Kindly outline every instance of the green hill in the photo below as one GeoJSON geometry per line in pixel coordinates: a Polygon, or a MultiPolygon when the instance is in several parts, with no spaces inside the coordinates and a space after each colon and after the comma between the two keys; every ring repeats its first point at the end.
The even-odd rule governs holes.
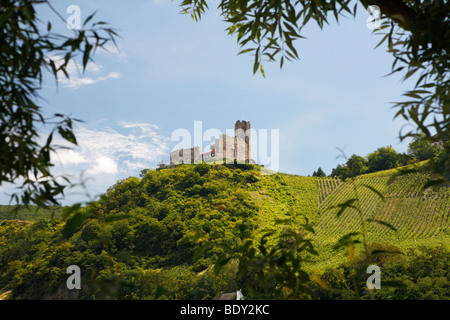
{"type": "MultiPolygon", "coordinates": [[[[424,173],[403,174],[390,181],[391,171],[360,176],[345,183],[337,179],[298,176],[279,173],[271,175],[261,174],[261,167],[253,165],[182,165],[172,169],[150,170],[141,178],[132,177],[117,182],[96,202],[86,207],[75,207],[56,210],[55,220],[40,220],[34,223],[15,222],[6,220],[0,223],[0,293],[11,290],[14,298],[65,298],[66,266],[76,264],[90,277],[85,281],[91,285],[76,298],[91,298],[102,297],[102,292],[110,290],[91,284],[93,280],[121,288],[112,293],[115,297],[136,299],[160,297],[171,299],[185,298],[212,299],[221,291],[234,290],[237,285],[233,277],[238,267],[230,262],[220,275],[214,273],[212,267],[227,247],[232,248],[238,244],[241,233],[249,231],[255,242],[269,229],[282,230],[289,226],[311,240],[318,256],[306,255],[310,260],[305,268],[312,272],[322,271],[329,266],[336,267],[349,259],[346,248],[338,252],[332,248],[344,235],[363,231],[367,242],[393,245],[403,250],[421,245],[432,247],[441,244],[448,248],[449,240],[450,190],[446,187],[422,190],[422,185],[430,177],[424,173]],[[341,204],[346,202],[361,208],[360,213],[351,206],[338,215],[341,204]],[[314,235],[303,228],[304,224],[313,225],[314,235]],[[357,196],[358,202],[352,200],[357,196]]],[[[356,246],[357,253],[361,250],[360,244],[356,246]]],[[[30,217],[27,212],[20,217],[30,217]]]]}

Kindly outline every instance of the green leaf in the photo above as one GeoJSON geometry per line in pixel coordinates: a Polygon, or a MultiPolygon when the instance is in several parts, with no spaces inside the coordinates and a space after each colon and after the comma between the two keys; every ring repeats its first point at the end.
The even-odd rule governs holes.
{"type": "Polygon", "coordinates": [[[394,231],[397,232],[397,229],[393,226],[390,224],[386,222],[381,220],[372,219],[368,219],[365,221],[370,222],[374,222],[381,225],[385,226],[394,231]]]}
{"type": "Polygon", "coordinates": [[[379,249],[376,249],[370,252],[371,255],[382,254],[402,254],[402,255],[404,254],[400,251],[383,250],[379,249]]]}
{"type": "Polygon", "coordinates": [[[414,91],[410,91],[402,95],[410,97],[417,99],[421,99],[421,96],[414,92],[414,91]]]}
{"type": "Polygon", "coordinates": [[[62,230],[63,234],[67,234],[71,233],[76,229],[82,225],[87,218],[87,217],[86,213],[78,211],[68,218],[62,230]]]}
{"type": "Polygon", "coordinates": [[[111,214],[105,217],[104,219],[105,223],[111,223],[113,222],[122,220],[130,218],[131,216],[132,215],[128,214],[122,213],[124,214],[111,214]]]}
{"type": "Polygon", "coordinates": [[[352,239],[360,234],[360,232],[352,232],[350,233],[349,233],[340,238],[337,243],[333,246],[333,249],[338,249],[343,247],[347,247],[350,244],[355,244],[360,242],[358,239],[352,239]]]}
{"type": "Polygon", "coordinates": [[[431,187],[435,187],[438,186],[443,185],[448,182],[448,181],[442,178],[438,178],[433,180],[428,181],[422,186],[422,190],[424,190],[431,187]]]}
{"type": "Polygon", "coordinates": [[[209,243],[201,243],[195,250],[193,256],[193,260],[196,261],[202,257],[205,251],[211,248],[212,247],[211,243],[207,242],[209,243]]]}
{"type": "Polygon", "coordinates": [[[217,275],[219,274],[223,266],[227,264],[230,261],[231,257],[232,256],[223,254],[218,257],[214,266],[214,274],[217,275]]]}
{"type": "Polygon", "coordinates": [[[85,20],[83,24],[83,27],[92,19],[97,12],[95,10],[95,12],[88,16],[85,20]]]}
{"type": "Polygon", "coordinates": [[[374,49],[378,48],[388,37],[389,35],[389,33],[385,34],[385,35],[380,42],[376,45],[374,49]]]}
{"type": "Polygon", "coordinates": [[[77,141],[75,136],[73,132],[74,131],[72,131],[68,129],[63,129],[65,128],[61,127],[62,126],[58,127],[58,131],[61,136],[66,140],[69,142],[73,143],[73,144],[77,145],[77,141]]]}
{"type": "Polygon", "coordinates": [[[81,208],[81,203],[77,203],[69,207],[64,207],[62,215],[62,218],[65,219],[73,213],[77,211],[81,208]]]}
{"type": "Polygon", "coordinates": [[[83,70],[85,70],[89,59],[90,57],[90,53],[93,47],[90,43],[86,43],[85,48],[83,55],[83,70]]]}
{"type": "Polygon", "coordinates": [[[315,234],[314,225],[315,224],[309,223],[307,224],[303,224],[304,229],[307,231],[312,232],[310,233],[315,234]]]}
{"type": "Polygon", "coordinates": [[[373,187],[369,185],[365,184],[362,185],[362,186],[367,188],[378,195],[382,200],[383,201],[385,201],[385,198],[383,194],[379,191],[373,187]]]}
{"type": "Polygon", "coordinates": [[[298,55],[297,51],[293,45],[292,40],[289,34],[285,33],[285,42],[290,50],[291,51],[287,51],[287,54],[291,56],[294,59],[298,59],[298,55]]]}
{"type": "Polygon", "coordinates": [[[160,298],[163,294],[167,292],[168,290],[165,286],[159,285],[156,290],[154,296],[155,300],[156,299],[160,298]]]}
{"type": "Polygon", "coordinates": [[[239,52],[238,55],[250,52],[255,50],[255,48],[248,48],[250,49],[246,49],[239,52]]]}
{"type": "Polygon", "coordinates": [[[265,75],[264,70],[262,65],[260,65],[260,71],[263,77],[265,77],[265,75]]]}
{"type": "Polygon", "coordinates": [[[348,200],[343,203],[330,207],[327,209],[339,208],[338,212],[336,213],[336,217],[340,217],[344,212],[346,209],[351,208],[358,209],[352,204],[357,200],[353,198],[348,200]]]}
{"type": "Polygon", "coordinates": [[[381,281],[381,287],[387,286],[386,287],[398,288],[402,288],[406,287],[406,283],[405,285],[402,281],[396,280],[393,280],[389,281],[381,281]]]}
{"type": "Polygon", "coordinates": [[[417,72],[419,68],[412,68],[414,69],[410,69],[404,77],[403,80],[404,81],[408,79],[410,77],[416,72],[417,72]]]}
{"type": "Polygon", "coordinates": [[[253,70],[253,74],[257,74],[256,73],[258,69],[260,64],[259,59],[259,52],[260,48],[259,47],[256,49],[255,56],[253,70]]]}

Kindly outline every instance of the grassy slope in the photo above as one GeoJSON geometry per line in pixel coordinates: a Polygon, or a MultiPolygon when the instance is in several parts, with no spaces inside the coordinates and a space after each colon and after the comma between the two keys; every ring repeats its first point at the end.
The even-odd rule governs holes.
{"type": "Polygon", "coordinates": [[[280,219],[291,222],[295,224],[301,224],[310,221],[316,221],[319,217],[317,191],[317,184],[314,178],[291,176],[283,174],[278,174],[274,176],[262,176],[258,184],[258,193],[251,194],[259,208],[258,224],[261,229],[275,227],[275,220],[280,219]]]}

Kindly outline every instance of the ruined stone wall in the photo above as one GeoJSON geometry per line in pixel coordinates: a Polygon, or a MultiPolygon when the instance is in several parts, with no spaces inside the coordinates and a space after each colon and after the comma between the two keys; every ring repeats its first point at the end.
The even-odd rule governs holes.
{"type": "MultiPolygon", "coordinates": [[[[238,121],[235,124],[234,137],[225,134],[221,134],[218,139],[215,139],[214,148],[214,157],[209,154],[203,160],[210,162],[214,162],[221,163],[225,159],[232,161],[235,159],[240,163],[251,162],[250,129],[250,121],[238,121]]],[[[170,157],[170,164],[174,165],[183,163],[187,164],[198,163],[202,163],[202,156],[200,146],[196,146],[192,148],[180,149],[171,152],[170,157]]]]}
{"type": "Polygon", "coordinates": [[[218,139],[215,140],[215,150],[216,158],[221,159],[227,158],[228,159],[233,159],[234,157],[234,138],[224,134],[221,134],[218,139]]]}
{"type": "Polygon", "coordinates": [[[172,152],[171,151],[170,158],[170,164],[179,164],[183,163],[186,164],[201,163],[202,159],[199,146],[196,146],[192,148],[179,149],[172,152]]]}
{"type": "Polygon", "coordinates": [[[239,163],[245,163],[247,159],[247,146],[244,140],[237,137],[235,137],[234,140],[235,160],[236,158],[239,163]]]}
{"type": "Polygon", "coordinates": [[[235,124],[235,136],[238,140],[242,140],[242,142],[237,142],[240,143],[238,144],[243,143],[244,149],[244,155],[242,156],[236,157],[240,160],[243,159],[247,162],[249,162],[251,158],[251,147],[250,143],[251,135],[251,125],[249,121],[242,121],[238,120],[235,124]]]}
{"type": "Polygon", "coordinates": [[[229,160],[236,159],[240,162],[246,162],[246,151],[247,149],[245,141],[236,137],[232,137],[224,134],[221,134],[218,139],[215,139],[215,145],[214,143],[215,153],[215,158],[220,159],[224,159],[224,158],[229,160]]]}

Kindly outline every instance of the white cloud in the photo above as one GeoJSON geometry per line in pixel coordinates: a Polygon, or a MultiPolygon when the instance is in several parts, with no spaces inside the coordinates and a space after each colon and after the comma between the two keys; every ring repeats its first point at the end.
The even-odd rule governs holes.
{"type": "Polygon", "coordinates": [[[82,125],[77,126],[74,132],[77,138],[78,146],[70,146],[60,137],[54,139],[55,145],[71,147],[71,151],[64,148],[57,150],[57,154],[52,155],[52,160],[56,165],[53,171],[53,175],[63,175],[68,177],[72,183],[79,184],[83,182],[87,189],[76,186],[67,191],[65,201],[84,201],[89,197],[103,193],[118,180],[132,176],[137,176],[141,169],[155,168],[162,157],[167,156],[169,149],[168,145],[170,141],[169,137],[164,137],[158,132],[159,127],[150,123],[123,121],[119,122],[117,127],[106,126],[104,121],[97,123],[97,127],[82,125]]]}
{"type": "Polygon", "coordinates": [[[118,171],[117,163],[112,159],[108,157],[101,157],[95,160],[95,164],[92,168],[88,169],[87,173],[90,174],[95,175],[103,173],[110,174],[116,174],[118,171]]]}
{"type": "Polygon", "coordinates": [[[59,162],[63,165],[68,165],[73,164],[77,165],[82,163],[86,163],[88,160],[84,158],[82,154],[73,150],[66,150],[62,149],[64,150],[59,151],[57,155],[59,162]]]}
{"type": "MultiPolygon", "coordinates": [[[[70,60],[66,67],[67,74],[69,75],[68,79],[61,71],[58,75],[59,77],[59,82],[65,87],[76,89],[82,86],[92,84],[110,79],[117,79],[121,77],[120,73],[116,72],[111,72],[106,75],[102,76],[98,75],[103,71],[103,67],[97,63],[93,62],[88,63],[84,72],[82,66],[77,62],[73,60],[70,60]]],[[[57,55],[53,55],[48,57],[49,60],[53,60],[55,64],[56,68],[62,65],[64,61],[64,57],[57,55]]]]}
{"type": "Polygon", "coordinates": [[[102,77],[93,78],[89,77],[73,76],[72,74],[69,79],[65,78],[61,78],[60,82],[61,81],[65,87],[70,87],[68,88],[76,89],[84,85],[87,85],[110,79],[116,79],[120,78],[120,74],[116,72],[112,72],[107,75],[102,77]]]}
{"type": "MultiPolygon", "coordinates": [[[[169,149],[168,144],[169,138],[162,136],[157,132],[158,126],[152,124],[140,122],[127,122],[123,121],[119,122],[120,132],[115,130],[110,127],[104,127],[94,129],[82,126],[74,130],[79,145],[71,150],[63,149],[58,151],[55,159],[60,163],[63,169],[73,168],[84,169],[89,175],[106,174],[131,174],[135,171],[141,169],[155,167],[161,157],[166,155],[169,149]]],[[[68,146],[62,141],[58,141],[58,144],[68,146]]]]}

